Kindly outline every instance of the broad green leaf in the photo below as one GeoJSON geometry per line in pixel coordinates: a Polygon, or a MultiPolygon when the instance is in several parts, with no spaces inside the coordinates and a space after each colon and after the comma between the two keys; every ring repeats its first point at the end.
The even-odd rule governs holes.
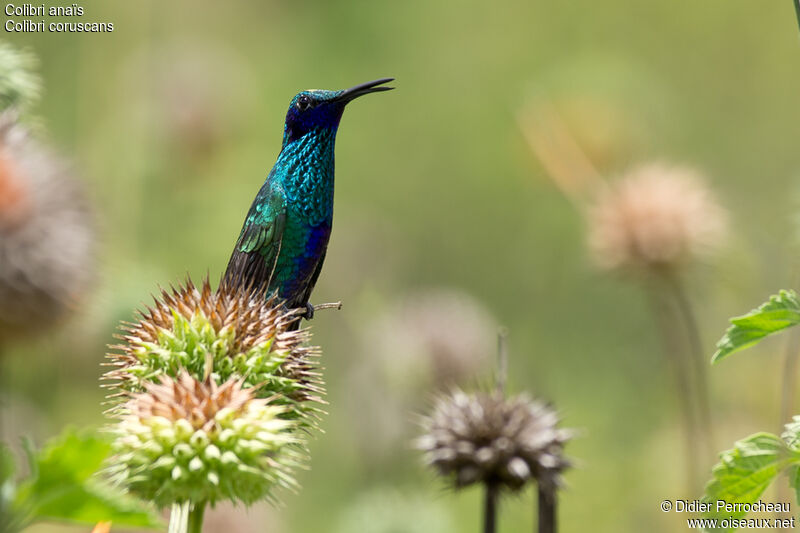
{"type": "Polygon", "coordinates": [[[717,344],[717,350],[711,359],[713,364],[734,353],[757,343],[765,337],[769,335],[800,323],[800,299],[793,290],[781,290],[778,295],[771,296],[769,301],[745,315],[730,319],[731,325],[717,344]]]}
{"type": "MultiPolygon", "coordinates": [[[[752,503],[757,501],[769,484],[785,469],[800,463],[800,452],[790,449],[780,437],[766,433],[758,433],[736,442],[733,449],[720,453],[720,461],[712,470],[713,477],[706,487],[703,501],[714,503],[720,499],[730,503],[752,503]]],[[[716,506],[712,504],[712,511],[703,515],[708,518],[742,518],[746,512],[736,512],[716,511],[716,506]]],[[[730,529],[714,529],[714,531],[730,531],[730,529]]]]}
{"type": "Polygon", "coordinates": [[[154,513],[142,503],[106,483],[95,475],[110,451],[110,445],[98,436],[92,433],[67,430],[60,436],[48,443],[34,458],[38,475],[20,485],[16,500],[20,507],[30,509],[29,521],[70,521],[94,524],[103,521],[112,521],[116,526],[161,527],[160,522],[154,513]]]}

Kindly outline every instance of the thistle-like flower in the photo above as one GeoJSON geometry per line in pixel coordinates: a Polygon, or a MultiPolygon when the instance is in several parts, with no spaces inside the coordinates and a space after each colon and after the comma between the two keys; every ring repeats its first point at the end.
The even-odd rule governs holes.
{"type": "Polygon", "coordinates": [[[29,330],[37,330],[59,319],[76,306],[87,291],[93,276],[94,230],[85,192],[78,182],[74,180],[65,163],[29,136],[27,130],[18,124],[15,113],[7,112],[0,115],[0,339],[16,336],[29,330]]]}
{"type": "Polygon", "coordinates": [[[301,463],[302,457],[291,445],[299,443],[296,421],[282,418],[288,407],[274,405],[267,399],[255,399],[253,388],[243,388],[243,379],[229,379],[219,386],[210,378],[200,382],[184,370],[175,379],[162,375],[160,384],[146,383],[143,392],[130,394],[129,399],[118,412],[119,422],[113,427],[115,456],[109,470],[112,479],[125,486],[134,493],[163,507],[180,502],[211,504],[223,499],[248,504],[271,495],[271,489],[276,486],[295,487],[291,469],[301,463]]]}
{"type": "Polygon", "coordinates": [[[285,418],[314,416],[318,411],[312,404],[322,403],[323,385],[313,361],[319,354],[318,349],[305,345],[310,338],[309,330],[291,330],[289,326],[300,318],[296,312],[286,310],[275,297],[269,297],[262,291],[253,291],[223,285],[214,293],[207,279],[199,289],[189,280],[183,286],[162,291],[154,304],[141,313],[138,322],[125,324],[121,338],[125,343],[111,347],[115,351],[109,355],[113,369],[104,375],[119,390],[117,395],[145,390],[148,383],[159,382],[162,376],[176,377],[183,369],[200,382],[209,378],[219,386],[232,379],[242,381],[243,388],[253,388],[253,395],[289,407],[283,414],[285,418]]]}
{"type": "Polygon", "coordinates": [[[718,203],[698,172],[688,168],[652,164],[634,169],[619,183],[603,193],[589,213],[589,246],[598,265],[609,270],[632,271],[670,271],[687,264],[690,260],[702,257],[719,245],[726,235],[727,225],[726,212],[718,203]]]}
{"type": "Polygon", "coordinates": [[[557,486],[560,482],[560,474],[569,464],[562,454],[563,446],[572,436],[572,432],[557,428],[558,416],[548,405],[531,400],[524,395],[508,399],[498,392],[469,395],[457,389],[450,394],[437,398],[432,414],[424,420],[425,434],[417,440],[417,445],[425,454],[425,461],[458,488],[477,483],[517,490],[534,478],[537,482],[557,486]]]}
{"type": "Polygon", "coordinates": [[[571,431],[557,428],[558,416],[549,406],[522,395],[507,400],[500,392],[469,395],[459,389],[436,400],[432,414],[424,420],[425,434],[417,440],[417,447],[425,452],[425,462],[459,488],[476,483],[517,491],[533,478],[539,483],[554,487],[560,483],[560,473],[570,465],[562,454],[564,444],[573,436],[571,431]]]}

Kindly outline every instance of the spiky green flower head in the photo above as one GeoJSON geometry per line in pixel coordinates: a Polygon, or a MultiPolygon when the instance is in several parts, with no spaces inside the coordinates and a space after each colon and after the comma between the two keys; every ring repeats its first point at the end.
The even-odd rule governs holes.
{"type": "Polygon", "coordinates": [[[24,112],[39,99],[41,92],[41,81],[36,71],[39,62],[34,54],[26,50],[19,49],[6,42],[0,42],[0,112],[12,108],[20,112],[24,112]]]}
{"type": "Polygon", "coordinates": [[[160,507],[184,502],[213,504],[223,499],[248,504],[271,496],[275,486],[296,487],[291,471],[303,461],[296,445],[301,443],[298,421],[281,418],[288,407],[274,405],[269,400],[254,398],[254,388],[244,389],[242,379],[229,379],[218,387],[211,378],[199,381],[184,371],[175,378],[161,376],[160,384],[146,383],[144,392],[131,394],[128,400],[118,412],[119,422],[110,429],[116,438],[113,444],[114,454],[109,471],[111,478],[142,498],[155,502],[160,507]]]}
{"type": "Polygon", "coordinates": [[[293,330],[289,328],[299,317],[296,311],[286,310],[276,298],[267,296],[263,291],[253,291],[224,284],[213,292],[207,279],[199,289],[189,279],[183,286],[161,291],[154,304],[141,313],[136,323],[126,323],[123,327],[122,343],[111,348],[115,351],[109,355],[113,369],[104,375],[118,391],[117,396],[145,390],[147,383],[158,383],[162,376],[176,377],[183,370],[202,382],[208,377],[219,386],[231,379],[241,380],[243,388],[253,388],[254,397],[273,398],[273,402],[288,407],[283,417],[301,418],[311,423],[319,412],[317,405],[322,402],[323,384],[314,362],[319,353],[317,349],[306,345],[311,336],[308,330],[293,330]]]}
{"type": "Polygon", "coordinates": [[[458,389],[449,394],[441,396],[436,400],[433,411],[424,421],[425,434],[417,440],[417,445],[425,454],[425,462],[459,489],[478,482],[504,489],[519,490],[532,480],[546,484],[559,485],[561,472],[570,465],[562,453],[564,445],[572,436],[572,432],[556,427],[559,419],[555,411],[544,403],[534,401],[523,395],[508,399],[499,393],[480,393],[469,395],[458,389]]]}

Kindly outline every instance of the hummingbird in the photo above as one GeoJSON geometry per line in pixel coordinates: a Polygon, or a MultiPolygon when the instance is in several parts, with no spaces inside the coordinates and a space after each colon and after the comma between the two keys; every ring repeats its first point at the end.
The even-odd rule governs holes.
{"type": "Polygon", "coordinates": [[[315,308],[308,302],[322,268],[332,228],[334,193],[334,152],[336,135],[345,106],[359,96],[394,89],[384,85],[394,78],[383,78],[361,84],[345,90],[308,90],[300,92],[292,99],[286,115],[282,145],[277,161],[261,186],[247,214],[223,278],[224,284],[265,290],[269,295],[278,295],[288,309],[305,308],[304,318],[311,319],[315,308]]]}

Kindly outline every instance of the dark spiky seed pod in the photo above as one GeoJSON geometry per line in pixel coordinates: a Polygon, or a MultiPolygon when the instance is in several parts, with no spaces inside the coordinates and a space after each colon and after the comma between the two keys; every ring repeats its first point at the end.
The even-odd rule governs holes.
{"type": "Polygon", "coordinates": [[[564,444],[571,438],[572,432],[556,427],[559,420],[555,411],[545,404],[532,400],[523,395],[508,399],[499,393],[480,393],[469,395],[458,389],[436,399],[432,413],[424,419],[425,434],[417,440],[418,448],[425,452],[425,462],[459,488],[478,483],[519,491],[530,480],[554,486],[560,484],[560,474],[569,464],[562,454],[564,444]]]}
{"type": "Polygon", "coordinates": [[[126,391],[142,391],[147,383],[158,382],[162,375],[176,377],[183,368],[199,381],[209,377],[219,385],[231,379],[242,379],[244,388],[254,388],[256,397],[273,398],[273,402],[290,407],[284,416],[305,418],[312,421],[319,411],[315,405],[322,403],[323,385],[315,360],[319,355],[319,349],[307,345],[311,335],[307,329],[293,330],[289,327],[300,318],[296,311],[286,310],[278,299],[260,290],[250,290],[223,285],[214,292],[206,279],[198,289],[190,279],[184,285],[161,292],[152,305],[141,311],[137,322],[123,324],[122,344],[114,345],[108,357],[113,368],[103,376],[116,392],[112,397],[124,396],[126,391]]]}
{"type": "Polygon", "coordinates": [[[117,411],[118,423],[110,428],[115,438],[113,445],[114,455],[107,470],[110,478],[140,496],[163,508],[178,502],[209,503],[225,500],[249,504],[261,499],[272,497],[272,489],[277,486],[292,488],[297,487],[291,469],[303,464],[304,455],[296,448],[302,444],[298,421],[281,418],[288,407],[274,405],[270,400],[254,398],[254,389],[244,389],[242,379],[229,379],[219,386],[210,378],[200,382],[183,370],[176,378],[161,376],[160,384],[146,383],[142,393],[130,393],[128,401],[117,411]]]}

